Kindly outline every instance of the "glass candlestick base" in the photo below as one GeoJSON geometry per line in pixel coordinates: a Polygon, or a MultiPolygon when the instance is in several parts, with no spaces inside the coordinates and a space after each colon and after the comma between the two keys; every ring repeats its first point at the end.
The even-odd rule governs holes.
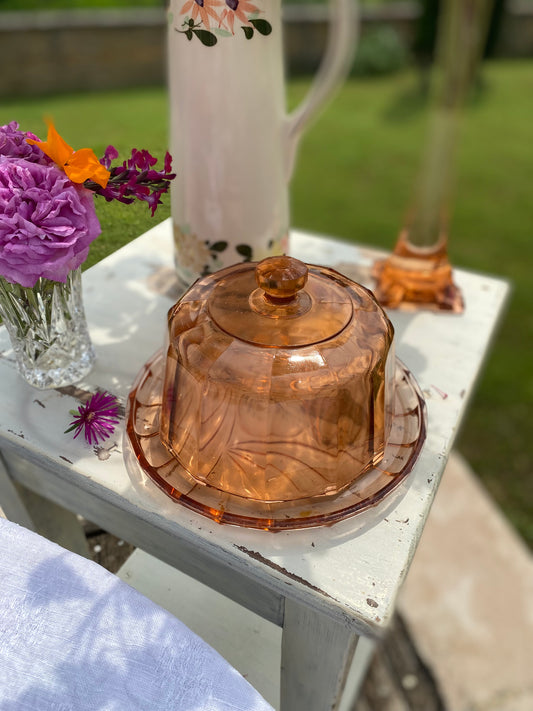
{"type": "Polygon", "coordinates": [[[414,309],[425,308],[462,313],[464,309],[464,301],[460,290],[453,280],[452,269],[448,259],[446,239],[441,240],[437,245],[429,247],[417,247],[408,241],[407,230],[403,230],[392,254],[386,259],[377,261],[374,266],[373,275],[376,280],[374,294],[381,305],[390,308],[414,309]]]}

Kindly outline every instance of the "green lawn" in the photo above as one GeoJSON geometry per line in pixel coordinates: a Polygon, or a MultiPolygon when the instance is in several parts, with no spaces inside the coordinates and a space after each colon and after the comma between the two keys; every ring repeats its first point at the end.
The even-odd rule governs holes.
{"type": "MultiPolygon", "coordinates": [[[[531,442],[533,407],[533,177],[533,63],[489,64],[485,71],[485,89],[471,102],[466,113],[459,153],[456,193],[450,237],[450,253],[453,264],[502,276],[512,281],[513,295],[457,445],[532,548],[533,544],[533,446],[531,442]]],[[[335,234],[350,240],[391,248],[407,204],[424,136],[424,111],[406,100],[415,85],[411,74],[395,78],[349,84],[303,142],[293,189],[293,221],[299,226],[335,234]]]]}
{"type": "MultiPolygon", "coordinates": [[[[483,90],[472,100],[466,113],[458,161],[458,176],[450,239],[451,260],[455,265],[500,275],[513,281],[513,296],[457,444],[529,545],[533,547],[533,453],[530,417],[533,413],[533,323],[531,274],[533,251],[533,62],[487,64],[483,90]]],[[[350,81],[303,138],[292,187],[293,223],[297,226],[380,247],[392,248],[407,204],[425,136],[426,113],[422,102],[416,99],[416,76],[408,72],[388,79],[350,81]]],[[[53,115],[58,129],[74,147],[91,146],[99,154],[111,142],[125,155],[130,147],[147,148],[162,158],[167,145],[167,106],[164,88],[2,102],[0,124],[15,118],[24,128],[43,134],[42,116],[53,115]]],[[[127,206],[97,202],[103,233],[93,246],[87,265],[94,263],[153,224],[145,205],[127,206]]],[[[290,85],[290,100],[293,104],[306,92],[306,81],[290,85]]],[[[163,219],[169,215],[168,200],[153,219],[163,219]]]]}

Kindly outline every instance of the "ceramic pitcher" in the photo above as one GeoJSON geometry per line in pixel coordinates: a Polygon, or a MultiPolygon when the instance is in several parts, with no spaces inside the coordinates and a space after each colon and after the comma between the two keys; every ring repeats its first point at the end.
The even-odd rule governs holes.
{"type": "Polygon", "coordinates": [[[168,13],[168,74],[170,109],[170,144],[177,176],[170,191],[176,266],[179,280],[184,288],[198,277],[240,261],[257,261],[265,257],[288,252],[289,212],[288,188],[298,141],[307,122],[325,102],[349,70],[355,47],[356,9],[354,0],[332,0],[328,44],[316,78],[304,102],[291,114],[286,114],[282,37],[281,0],[171,0],[168,13]]]}

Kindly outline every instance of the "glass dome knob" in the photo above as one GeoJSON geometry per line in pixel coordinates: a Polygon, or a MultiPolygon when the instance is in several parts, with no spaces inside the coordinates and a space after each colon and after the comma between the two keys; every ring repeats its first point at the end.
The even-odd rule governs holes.
{"type": "Polygon", "coordinates": [[[308,278],[308,268],[303,262],[294,258],[287,256],[278,256],[265,259],[258,263],[255,270],[255,276],[258,286],[264,291],[267,298],[274,300],[290,300],[294,298],[298,292],[304,288],[308,278]]]}

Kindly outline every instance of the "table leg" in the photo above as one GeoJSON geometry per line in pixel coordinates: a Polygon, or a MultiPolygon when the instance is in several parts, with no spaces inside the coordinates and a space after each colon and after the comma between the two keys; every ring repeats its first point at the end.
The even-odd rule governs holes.
{"type": "MultiPolygon", "coordinates": [[[[90,557],[89,548],[81,526],[75,514],[53,502],[28,489],[13,479],[10,474],[11,468],[19,458],[9,455],[9,459],[0,453],[0,507],[8,519],[40,534],[66,548],[85,557],[90,557]]],[[[22,465],[30,466],[32,465],[20,459],[22,465]]]]}
{"type": "Polygon", "coordinates": [[[35,525],[21,498],[17,489],[10,477],[1,453],[0,454],[0,507],[7,518],[33,531],[37,531],[35,525]]]}
{"type": "Polygon", "coordinates": [[[286,599],[282,639],[280,703],[280,711],[335,711],[339,706],[344,686],[357,643],[358,637],[348,628],[294,601],[286,599]]]}

